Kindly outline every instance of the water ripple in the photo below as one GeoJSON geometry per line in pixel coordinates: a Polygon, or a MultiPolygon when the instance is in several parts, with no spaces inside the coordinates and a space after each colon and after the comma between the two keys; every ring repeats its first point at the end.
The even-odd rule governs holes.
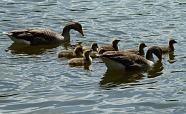
{"type": "Polygon", "coordinates": [[[103,113],[116,113],[120,114],[127,113],[147,113],[180,114],[185,113],[185,96],[186,92],[185,85],[186,80],[185,75],[185,65],[186,56],[185,54],[186,34],[185,30],[186,26],[185,22],[186,18],[185,14],[186,10],[184,0],[163,0],[159,1],[149,0],[129,0],[109,0],[105,1],[95,0],[72,0],[68,1],[54,0],[2,0],[0,3],[1,6],[0,11],[0,64],[0,113],[16,114],[19,113],[35,113],[39,114],[48,113],[86,114],[103,113]],[[133,47],[137,47],[140,42],[144,42],[149,46],[153,45],[166,44],[169,38],[175,38],[178,42],[175,46],[175,53],[163,56],[162,63],[157,63],[152,70],[146,73],[127,73],[109,72],[103,63],[99,58],[94,60],[89,70],[85,70],[81,67],[70,67],[68,64],[68,59],[61,59],[57,58],[57,53],[69,47],[65,45],[49,46],[22,46],[14,44],[8,37],[1,33],[19,28],[34,27],[46,27],[58,32],[61,32],[66,23],[73,20],[82,23],[83,29],[85,34],[85,38],[80,38],[76,32],[71,31],[71,43],[75,45],[77,41],[84,43],[82,45],[90,46],[92,42],[97,42],[99,46],[111,43],[113,38],[117,38],[121,40],[119,47],[121,50],[133,47]]]}

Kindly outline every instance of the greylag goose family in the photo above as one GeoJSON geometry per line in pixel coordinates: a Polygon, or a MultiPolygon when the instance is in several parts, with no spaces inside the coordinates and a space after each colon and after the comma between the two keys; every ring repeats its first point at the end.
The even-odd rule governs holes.
{"type": "MultiPolygon", "coordinates": [[[[174,48],[173,44],[178,42],[172,39],[170,40],[169,41],[168,45],[162,46],[150,46],[145,53],[144,49],[148,46],[144,43],[140,43],[138,47],[138,48],[122,50],[118,48],[118,43],[121,41],[118,39],[113,39],[112,44],[110,44],[98,47],[98,44],[94,42],[89,48],[85,47],[83,47],[80,43],[76,46],[74,50],[64,50],[59,53],[58,52],[58,57],[61,58],[68,58],[68,64],[71,66],[81,66],[88,67],[90,66],[92,62],[92,58],[96,58],[99,57],[105,64],[109,71],[110,70],[135,71],[147,71],[152,68],[155,63],[155,61],[153,55],[154,55],[158,58],[158,62],[162,60],[162,55],[166,53],[174,52],[174,48]]],[[[43,28],[31,28],[15,30],[6,33],[10,39],[16,43],[22,43],[31,45],[50,44],[63,43],[70,42],[70,30],[72,29],[79,32],[83,37],[84,35],[81,23],[76,22],[70,22],[70,23],[66,25],[63,29],[62,33],[57,33],[49,29],[43,28]]]]}

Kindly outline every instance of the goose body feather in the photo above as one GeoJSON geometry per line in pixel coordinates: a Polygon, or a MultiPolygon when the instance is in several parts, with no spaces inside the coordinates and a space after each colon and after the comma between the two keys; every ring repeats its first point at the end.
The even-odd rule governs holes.
{"type": "Polygon", "coordinates": [[[146,71],[150,69],[154,64],[154,62],[150,60],[154,59],[153,58],[153,54],[152,56],[153,52],[159,59],[160,61],[162,58],[162,53],[161,48],[156,46],[152,46],[152,47],[148,49],[146,58],[143,57],[139,55],[133,54],[128,52],[116,51],[109,51],[104,53],[100,56],[103,61],[106,65],[109,70],[116,70],[133,71],[146,71]],[[147,58],[149,59],[146,59],[147,58]]]}
{"type": "Polygon", "coordinates": [[[47,28],[34,28],[20,29],[11,31],[6,33],[11,39],[13,41],[16,43],[22,43],[34,45],[41,44],[54,44],[58,43],[69,42],[70,40],[70,33],[69,33],[71,29],[73,29],[77,31],[82,34],[82,36],[84,35],[83,32],[81,24],[77,22],[72,22],[68,24],[63,28],[63,30],[62,34],[55,32],[47,28]]]}

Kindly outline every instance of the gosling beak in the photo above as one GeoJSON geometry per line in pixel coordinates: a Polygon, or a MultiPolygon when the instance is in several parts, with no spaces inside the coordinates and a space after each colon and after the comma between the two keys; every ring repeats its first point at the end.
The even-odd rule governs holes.
{"type": "Polygon", "coordinates": [[[121,40],[116,40],[119,42],[121,40]]]}

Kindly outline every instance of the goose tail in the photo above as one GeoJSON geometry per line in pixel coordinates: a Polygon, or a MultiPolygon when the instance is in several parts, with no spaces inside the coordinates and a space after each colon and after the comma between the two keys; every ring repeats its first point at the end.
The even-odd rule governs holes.
{"type": "Polygon", "coordinates": [[[13,34],[14,33],[8,32],[2,32],[2,35],[12,36],[13,34]]]}

